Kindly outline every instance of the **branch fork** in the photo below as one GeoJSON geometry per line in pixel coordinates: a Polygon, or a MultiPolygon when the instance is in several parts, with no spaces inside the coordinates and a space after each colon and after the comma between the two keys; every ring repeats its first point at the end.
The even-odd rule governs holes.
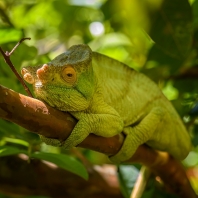
{"type": "Polygon", "coordinates": [[[21,76],[19,74],[15,68],[13,64],[10,59],[10,57],[12,54],[22,42],[26,40],[30,40],[32,38],[22,38],[9,53],[8,51],[4,52],[0,46],[0,51],[3,56],[5,61],[9,66],[13,72],[16,76],[23,86],[29,97],[33,97],[33,96],[29,89],[25,83],[25,82],[21,76]]]}

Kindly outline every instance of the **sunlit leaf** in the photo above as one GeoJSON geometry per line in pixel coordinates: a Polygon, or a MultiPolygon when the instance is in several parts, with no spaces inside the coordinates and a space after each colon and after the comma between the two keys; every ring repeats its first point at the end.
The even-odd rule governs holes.
{"type": "Polygon", "coordinates": [[[22,37],[22,31],[14,28],[5,28],[3,29],[4,28],[0,29],[0,44],[6,43],[8,42],[19,41],[22,37]]]}
{"type": "Polygon", "coordinates": [[[2,157],[6,156],[19,154],[24,153],[22,154],[27,154],[27,151],[25,150],[19,149],[15,147],[7,146],[1,146],[0,149],[0,157],[2,157]]]}
{"type": "Polygon", "coordinates": [[[28,147],[29,145],[30,144],[26,141],[21,139],[14,138],[10,138],[6,137],[4,138],[6,142],[8,142],[21,145],[28,147]]]}
{"type": "Polygon", "coordinates": [[[78,161],[74,158],[70,156],[63,154],[59,154],[49,153],[37,152],[39,153],[34,153],[30,155],[32,156],[30,157],[35,158],[48,161],[53,163],[62,168],[80,176],[81,177],[87,180],[88,178],[88,174],[84,166],[78,161]]]}
{"type": "Polygon", "coordinates": [[[191,151],[187,157],[188,158],[184,159],[183,163],[187,165],[188,167],[192,167],[193,166],[198,165],[198,153],[193,151],[191,151]]]}

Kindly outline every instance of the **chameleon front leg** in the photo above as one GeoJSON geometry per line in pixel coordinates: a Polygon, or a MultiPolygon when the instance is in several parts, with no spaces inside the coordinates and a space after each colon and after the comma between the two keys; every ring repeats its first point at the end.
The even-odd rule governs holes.
{"type": "Polygon", "coordinates": [[[120,116],[116,114],[88,114],[80,112],[71,113],[78,116],[75,117],[81,117],[69,136],[65,141],[61,142],[57,139],[44,137],[45,136],[41,136],[41,140],[45,142],[46,144],[58,147],[62,147],[66,149],[69,149],[76,146],[82,142],[90,133],[93,133],[99,136],[107,137],[111,137],[122,132],[123,128],[123,122],[120,116]],[[80,114],[80,116],[78,115],[76,114],[80,114]]]}
{"type": "Polygon", "coordinates": [[[164,113],[163,109],[159,107],[155,107],[148,115],[146,115],[140,123],[134,127],[125,127],[123,131],[126,136],[126,137],[122,146],[118,153],[116,155],[112,156],[109,157],[111,161],[115,163],[119,163],[123,161],[125,161],[131,158],[135,152],[138,147],[143,144],[149,140],[153,137],[156,130],[160,123],[161,122],[163,121],[164,113]]]}
{"type": "Polygon", "coordinates": [[[70,135],[65,141],[62,147],[68,149],[76,146],[80,143],[91,133],[93,133],[99,136],[107,137],[111,137],[122,132],[123,128],[123,122],[120,116],[119,115],[103,114],[84,114],[83,118],[79,120],[77,124],[70,135]]]}

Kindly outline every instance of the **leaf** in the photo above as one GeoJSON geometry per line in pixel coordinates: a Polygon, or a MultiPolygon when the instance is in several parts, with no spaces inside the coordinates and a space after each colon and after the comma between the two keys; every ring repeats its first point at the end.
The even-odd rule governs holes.
{"type": "Polygon", "coordinates": [[[173,57],[180,58],[185,57],[189,50],[191,46],[192,40],[193,22],[192,19],[192,10],[188,1],[189,0],[165,0],[162,4],[160,9],[153,19],[153,22],[150,34],[151,37],[160,48],[167,54],[168,54],[173,57]]]}
{"type": "MultiPolygon", "coordinates": [[[[137,169],[136,166],[132,165],[120,165],[119,168],[119,180],[121,187],[121,191],[125,198],[129,198],[134,187],[139,173],[138,167],[137,169]]],[[[155,177],[150,177],[145,189],[141,197],[144,198],[176,198],[176,196],[168,193],[166,193],[159,188],[159,190],[155,185],[155,177]]]]}
{"type": "MultiPolygon", "coordinates": [[[[17,130],[16,125],[15,125],[12,123],[11,123],[8,121],[1,119],[0,120],[0,137],[4,136],[8,135],[7,136],[11,135],[12,136],[16,135],[18,131],[17,130]]],[[[1,76],[0,78],[0,85],[1,83],[1,76]]]]}
{"type": "Polygon", "coordinates": [[[139,171],[135,166],[129,165],[120,165],[119,168],[119,180],[121,187],[121,191],[125,198],[126,198],[130,197],[131,191],[132,190],[134,186],[139,173],[139,171]]]}
{"type": "Polygon", "coordinates": [[[6,156],[19,154],[24,153],[22,154],[27,154],[27,151],[25,150],[19,149],[15,147],[7,146],[1,146],[0,149],[0,157],[2,157],[6,156]]]}
{"type": "Polygon", "coordinates": [[[21,145],[24,146],[29,147],[29,143],[26,141],[21,139],[13,138],[6,137],[4,138],[6,142],[8,142],[21,145]]]}
{"type": "MultiPolygon", "coordinates": [[[[198,125],[196,124],[195,124],[193,130],[192,139],[192,143],[196,148],[198,145],[198,125]]],[[[193,114],[193,116],[197,116],[198,114],[198,112],[194,113],[196,114],[193,114]]],[[[197,103],[196,105],[198,105],[197,103]]],[[[198,108],[197,106],[196,108],[198,108]]],[[[197,111],[197,109],[195,110],[197,111]]],[[[198,158],[196,159],[198,160],[198,158]]],[[[197,162],[198,165],[198,161],[197,162]]]]}
{"type": "Polygon", "coordinates": [[[14,28],[5,28],[3,29],[4,28],[0,29],[0,44],[11,42],[15,41],[19,41],[22,37],[23,33],[22,35],[22,31],[14,28]]]}
{"type": "MultiPolygon", "coordinates": [[[[164,77],[168,77],[166,76],[176,72],[181,65],[183,60],[179,58],[175,58],[174,56],[174,52],[171,52],[170,50],[170,54],[167,54],[165,51],[167,50],[166,47],[163,47],[157,44],[154,44],[150,50],[149,51],[149,52],[146,64],[145,63],[145,68],[153,68],[153,62],[155,62],[154,67],[159,67],[160,70],[161,68],[165,71],[165,75],[162,76],[162,73],[161,76],[164,77]]],[[[156,76],[154,71],[153,76],[154,74],[156,79],[157,77],[159,80],[157,73],[156,76]]],[[[160,43],[163,45],[163,42],[160,43]]],[[[168,42],[167,39],[166,41],[168,42]]],[[[175,46],[174,47],[175,49],[175,46]]]]}
{"type": "Polygon", "coordinates": [[[35,158],[48,161],[53,163],[60,167],[73,173],[78,175],[86,180],[88,179],[88,174],[84,166],[78,161],[74,158],[70,156],[63,154],[45,153],[42,152],[32,153],[31,156],[33,158],[35,158]]]}
{"type": "Polygon", "coordinates": [[[198,0],[194,1],[193,5],[192,3],[193,15],[193,20],[194,28],[197,29],[198,27],[198,0]]]}
{"type": "Polygon", "coordinates": [[[189,115],[193,116],[197,116],[198,114],[198,103],[195,103],[195,104],[191,110],[190,109],[189,115]]]}

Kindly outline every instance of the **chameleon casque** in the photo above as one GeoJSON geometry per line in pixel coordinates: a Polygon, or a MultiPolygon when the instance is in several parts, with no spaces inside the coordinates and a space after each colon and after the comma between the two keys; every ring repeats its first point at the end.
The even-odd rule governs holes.
{"type": "Polygon", "coordinates": [[[144,75],[130,68],[126,65],[120,62],[106,56],[93,51],[86,45],[81,44],[72,46],[65,52],[58,56],[50,62],[41,66],[31,67],[29,66],[22,69],[23,78],[34,87],[34,92],[37,98],[47,103],[58,110],[70,112],[78,121],[78,122],[70,135],[63,143],[58,140],[41,136],[42,140],[47,144],[55,146],[61,146],[67,149],[76,146],[86,138],[91,132],[99,136],[110,137],[122,132],[126,135],[125,140],[119,152],[115,155],[110,157],[113,162],[118,163],[128,160],[134,153],[139,145],[146,143],[149,146],[155,149],[168,152],[177,159],[184,159],[189,153],[191,146],[190,138],[179,116],[169,101],[168,101],[154,82],[144,75]]]}

